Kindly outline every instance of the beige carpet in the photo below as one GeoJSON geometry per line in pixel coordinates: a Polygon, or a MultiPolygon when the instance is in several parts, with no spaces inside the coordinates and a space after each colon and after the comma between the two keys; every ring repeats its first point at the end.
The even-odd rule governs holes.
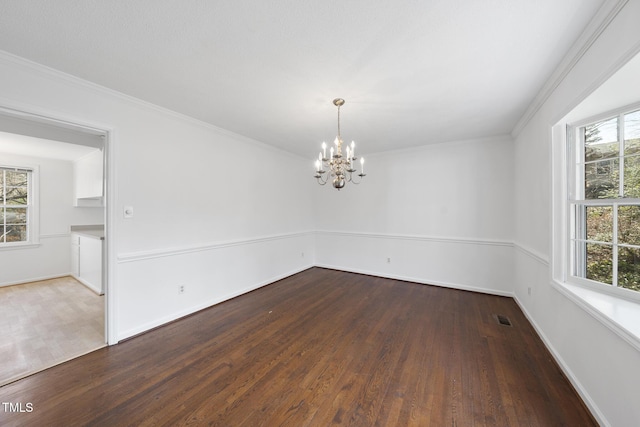
{"type": "Polygon", "coordinates": [[[104,325],[104,297],[98,295],[71,277],[62,278],[0,288],[0,362],[0,386],[15,380],[105,346],[104,325]]]}

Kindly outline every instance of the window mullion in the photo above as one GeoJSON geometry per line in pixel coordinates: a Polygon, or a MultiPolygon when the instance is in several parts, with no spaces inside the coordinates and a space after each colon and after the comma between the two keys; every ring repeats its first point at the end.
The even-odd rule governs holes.
{"type": "Polygon", "coordinates": [[[6,170],[0,170],[2,174],[2,183],[3,181],[2,190],[2,205],[0,206],[2,209],[2,217],[0,218],[2,221],[2,228],[0,231],[0,243],[4,243],[6,240],[6,208],[5,210],[6,202],[6,170]]]}
{"type": "Polygon", "coordinates": [[[575,274],[586,278],[586,255],[587,257],[586,248],[587,248],[586,241],[586,206],[582,205],[576,205],[575,213],[576,219],[575,224],[576,228],[575,232],[576,232],[574,243],[574,248],[576,257],[575,260],[575,274]]]}
{"type": "Polygon", "coordinates": [[[583,127],[578,129],[577,136],[575,132],[571,132],[571,147],[573,147],[571,159],[572,170],[571,189],[570,195],[573,200],[580,200],[585,198],[584,180],[585,168],[584,158],[585,128],[583,127]]]}
{"type": "Polygon", "coordinates": [[[624,197],[624,148],[624,115],[622,112],[618,117],[618,132],[617,132],[619,144],[619,197],[624,197]]]}
{"type": "Polygon", "coordinates": [[[612,253],[612,285],[616,287],[618,286],[618,208],[619,204],[614,203],[612,207],[613,212],[612,213],[613,218],[612,231],[612,238],[613,242],[612,253]]]}

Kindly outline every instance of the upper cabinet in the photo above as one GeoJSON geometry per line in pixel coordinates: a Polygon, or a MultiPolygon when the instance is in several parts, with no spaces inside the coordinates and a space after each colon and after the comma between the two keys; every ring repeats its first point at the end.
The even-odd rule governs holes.
{"type": "Polygon", "coordinates": [[[74,206],[103,206],[104,186],[103,159],[103,154],[102,150],[97,150],[79,159],[74,162],[74,177],[75,189],[74,206]]]}

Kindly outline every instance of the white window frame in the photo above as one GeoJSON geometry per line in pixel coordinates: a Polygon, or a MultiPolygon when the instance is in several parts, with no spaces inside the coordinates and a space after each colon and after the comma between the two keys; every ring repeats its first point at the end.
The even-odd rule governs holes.
{"type": "MultiPolygon", "coordinates": [[[[586,253],[583,247],[581,254],[575,242],[592,243],[577,236],[580,225],[575,218],[580,215],[580,207],[593,206],[611,206],[613,210],[612,242],[608,242],[612,248],[612,267],[613,283],[617,284],[617,252],[620,247],[630,247],[637,248],[638,246],[620,244],[617,240],[617,223],[618,207],[624,205],[640,205],[640,198],[592,199],[584,199],[584,160],[580,165],[578,159],[584,159],[583,131],[585,126],[612,118],[618,117],[618,126],[619,156],[608,160],[618,159],[620,168],[619,195],[623,196],[624,140],[624,129],[622,123],[622,119],[625,114],[636,111],[640,109],[640,102],[612,110],[566,125],[566,132],[562,140],[564,141],[562,173],[564,177],[561,190],[563,202],[561,226],[563,237],[561,241],[554,235],[554,248],[557,253],[558,242],[564,253],[560,275],[558,266],[554,265],[554,277],[560,277],[564,282],[581,286],[614,296],[636,302],[640,302],[640,292],[588,279],[577,275],[578,269],[584,268],[586,253]]],[[[554,185],[554,189],[558,189],[559,181],[555,172],[554,185]]],[[[554,219],[556,226],[559,214],[555,208],[554,219]]],[[[558,170],[558,158],[555,162],[554,172],[558,170]]],[[[558,198],[554,196],[554,203],[559,203],[558,198]]],[[[556,158],[559,153],[556,146],[555,150],[556,158]]],[[[558,144],[558,136],[553,141],[558,144]]],[[[554,257],[555,264],[557,264],[557,256],[554,257]]]]}
{"type": "MultiPolygon", "coordinates": [[[[572,130],[578,126],[593,122],[607,115],[605,114],[574,122],[561,121],[550,127],[551,189],[551,239],[550,243],[551,257],[550,262],[551,284],[555,289],[619,336],[640,352],[640,297],[639,292],[619,288],[571,276],[570,234],[572,229],[570,210],[570,181],[575,176],[570,173],[570,146],[573,141],[572,130]]],[[[637,103],[619,110],[631,110],[640,105],[637,103]]]]}
{"type": "Polygon", "coordinates": [[[27,218],[27,240],[19,242],[0,242],[0,250],[10,250],[31,247],[39,245],[40,241],[39,224],[39,167],[36,165],[22,165],[0,164],[1,169],[28,171],[28,191],[27,218]]]}

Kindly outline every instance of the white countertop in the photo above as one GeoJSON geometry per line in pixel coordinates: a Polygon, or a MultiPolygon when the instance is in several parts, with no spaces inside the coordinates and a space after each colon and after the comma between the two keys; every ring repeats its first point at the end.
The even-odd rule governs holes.
{"type": "Polygon", "coordinates": [[[84,236],[97,239],[104,240],[104,225],[82,225],[80,226],[71,226],[70,229],[71,233],[75,233],[84,236]]]}

